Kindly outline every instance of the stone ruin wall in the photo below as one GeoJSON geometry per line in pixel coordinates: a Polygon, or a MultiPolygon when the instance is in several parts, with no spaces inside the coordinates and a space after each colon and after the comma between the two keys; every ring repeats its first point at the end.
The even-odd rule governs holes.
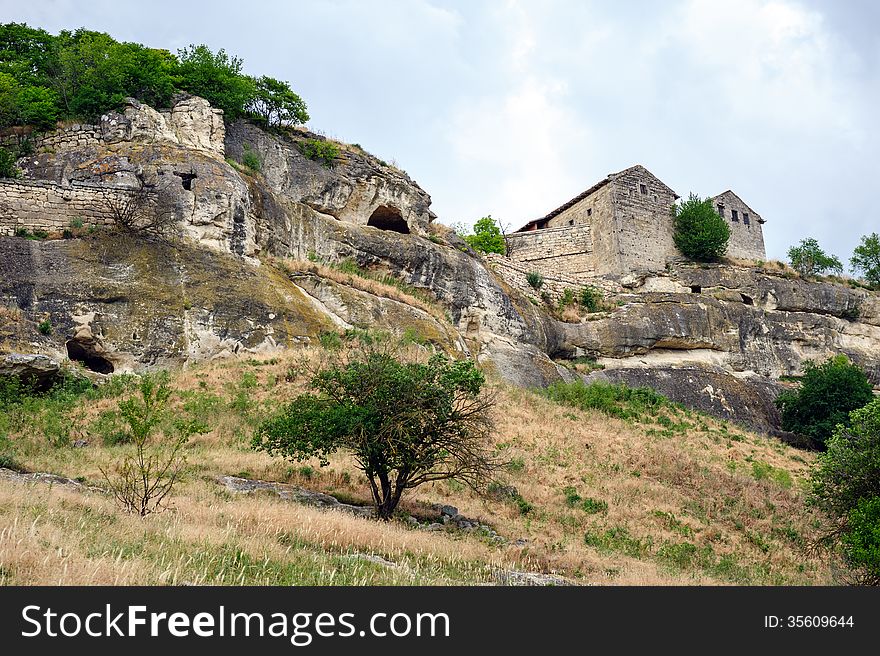
{"type": "Polygon", "coordinates": [[[509,286],[529,297],[539,300],[543,300],[544,294],[553,303],[558,302],[562,297],[566,289],[571,289],[576,293],[585,286],[599,286],[604,287],[598,279],[588,276],[571,277],[549,269],[542,270],[528,264],[513,261],[509,258],[494,253],[490,253],[485,256],[490,269],[495,273],[497,277],[509,286]],[[536,290],[527,282],[527,274],[531,272],[537,272],[542,275],[544,282],[540,289],[536,290]]]}
{"type": "Polygon", "coordinates": [[[530,271],[541,273],[545,278],[557,276],[573,279],[587,278],[595,275],[593,256],[592,227],[588,222],[580,225],[545,228],[529,232],[513,233],[506,236],[508,247],[508,259],[530,271]]]}
{"type": "Polygon", "coordinates": [[[730,228],[730,237],[726,254],[729,258],[749,260],[766,260],[761,217],[747,206],[734,194],[730,192],[726,192],[712,199],[716,207],[719,202],[725,206],[725,219],[730,228]],[[739,221],[732,221],[732,210],[737,210],[739,221]],[[747,226],[743,221],[743,214],[748,214],[750,220],[747,226]]]}
{"type": "Polygon", "coordinates": [[[104,186],[75,183],[70,186],[63,186],[55,183],[40,181],[0,180],[0,235],[14,235],[17,230],[59,232],[71,226],[71,222],[81,220],[84,227],[98,227],[111,225],[115,222],[108,204],[108,198],[117,195],[127,195],[127,191],[104,186]]]}
{"type": "Polygon", "coordinates": [[[633,271],[646,270],[663,271],[668,261],[679,259],[680,255],[673,241],[674,228],[671,210],[675,197],[655,176],[634,169],[610,183],[614,190],[616,251],[606,261],[610,266],[599,273],[627,274],[633,271]],[[647,193],[642,193],[640,185],[645,185],[647,193]]]}

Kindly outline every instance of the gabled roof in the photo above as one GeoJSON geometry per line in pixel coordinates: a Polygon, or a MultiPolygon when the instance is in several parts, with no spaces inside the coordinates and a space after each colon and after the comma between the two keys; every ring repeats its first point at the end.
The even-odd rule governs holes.
{"type": "Polygon", "coordinates": [[[753,216],[757,217],[757,220],[762,224],[767,221],[759,214],[755,211],[732,190],[728,189],[712,198],[713,202],[716,201],[726,195],[730,195],[737,199],[753,216]]]}
{"type": "Polygon", "coordinates": [[[680,196],[642,165],[635,165],[616,173],[612,173],[589,188],[544,216],[530,221],[516,231],[519,232],[526,231],[533,225],[546,222],[573,206],[611,182],[616,180],[635,170],[640,170],[654,178],[656,180],[677,199],[680,196]]]}

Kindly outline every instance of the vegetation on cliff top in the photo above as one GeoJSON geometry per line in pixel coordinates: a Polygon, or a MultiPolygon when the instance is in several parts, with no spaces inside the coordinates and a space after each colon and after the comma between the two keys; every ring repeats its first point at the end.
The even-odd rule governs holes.
{"type": "Polygon", "coordinates": [[[691,192],[687,201],[673,205],[674,233],[674,243],[682,254],[691,259],[702,262],[716,262],[725,254],[730,236],[730,228],[727,223],[714,209],[711,198],[702,199],[691,192]]]}
{"type": "Polygon", "coordinates": [[[104,112],[120,108],[126,97],[133,97],[154,107],[167,107],[175,93],[186,92],[206,98],[213,106],[222,109],[227,120],[248,116],[268,126],[308,121],[306,104],[290,87],[289,83],[264,76],[254,77],[242,73],[243,61],[221,49],[215,53],[203,45],[191,45],[175,54],[136,43],[118,42],[107,34],[82,28],[53,35],[43,30],[16,23],[0,24],[0,129],[16,125],[29,125],[38,130],[51,129],[59,119],[95,120],[104,112]]]}

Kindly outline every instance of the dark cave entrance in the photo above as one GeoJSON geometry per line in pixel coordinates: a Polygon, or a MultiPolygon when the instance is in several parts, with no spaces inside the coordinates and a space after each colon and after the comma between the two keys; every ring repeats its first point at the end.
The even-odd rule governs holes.
{"type": "Polygon", "coordinates": [[[94,372],[105,374],[113,373],[114,367],[111,361],[94,352],[94,350],[89,348],[81,343],[74,340],[69,340],[66,345],[68,356],[70,360],[83,363],[86,368],[94,372]]]}
{"type": "Polygon", "coordinates": [[[192,181],[198,176],[194,173],[183,173],[175,171],[173,174],[181,178],[181,182],[182,186],[185,190],[192,191],[192,181]]]}
{"type": "Polygon", "coordinates": [[[367,225],[404,234],[409,234],[410,230],[406,222],[403,218],[399,210],[384,205],[378,207],[372,214],[368,220],[367,225]]]}

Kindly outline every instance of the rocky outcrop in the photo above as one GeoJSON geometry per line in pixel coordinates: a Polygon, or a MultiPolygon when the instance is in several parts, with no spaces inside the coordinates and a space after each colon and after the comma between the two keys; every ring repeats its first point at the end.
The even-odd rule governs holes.
{"type": "Polygon", "coordinates": [[[391,231],[427,235],[429,222],[435,217],[429,208],[432,199],[406,173],[381,161],[355,146],[338,145],[341,153],[332,167],[309,159],[300,151],[300,145],[309,140],[325,141],[324,137],[304,131],[290,130],[270,134],[245,121],[238,121],[230,127],[226,140],[226,149],[230,157],[242,161],[246,152],[251,151],[260,160],[260,175],[265,185],[277,194],[341,221],[361,225],[371,225],[391,231]]]}
{"type": "Polygon", "coordinates": [[[0,357],[0,377],[6,378],[15,377],[23,384],[36,389],[48,389],[60,378],[61,372],[60,364],[45,355],[37,354],[13,353],[0,357]]]}

